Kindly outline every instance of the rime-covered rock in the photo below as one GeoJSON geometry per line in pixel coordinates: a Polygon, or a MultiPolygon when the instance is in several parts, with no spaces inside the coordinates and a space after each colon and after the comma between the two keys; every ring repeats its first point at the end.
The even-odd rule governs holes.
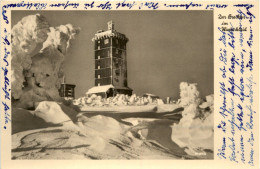
{"type": "Polygon", "coordinates": [[[159,105],[163,105],[164,103],[162,99],[157,99],[157,104],[159,105]]]}
{"type": "Polygon", "coordinates": [[[205,108],[209,107],[211,110],[212,112],[214,109],[214,94],[213,94],[206,96],[206,102],[202,103],[199,107],[201,108],[205,108]]]}
{"type": "Polygon", "coordinates": [[[129,99],[130,104],[134,104],[134,103],[136,99],[136,94],[133,94],[129,99]]]}
{"type": "Polygon", "coordinates": [[[19,99],[23,93],[23,90],[26,74],[22,72],[31,69],[32,60],[31,58],[36,54],[37,54],[42,47],[43,43],[47,38],[50,31],[48,21],[47,23],[46,18],[41,15],[37,14],[36,15],[32,15],[25,17],[15,25],[13,26],[12,31],[12,57],[11,61],[12,67],[11,65],[12,79],[12,97],[15,99],[19,99]]]}
{"type": "Polygon", "coordinates": [[[35,107],[35,103],[38,102],[48,100],[60,101],[60,97],[58,91],[64,75],[63,64],[70,42],[75,36],[79,32],[79,28],[76,28],[69,24],[51,28],[46,20],[41,14],[38,14],[25,17],[12,28],[12,61],[11,59],[12,66],[12,96],[14,100],[14,106],[17,107],[28,108],[35,107]]]}
{"type": "Polygon", "coordinates": [[[199,93],[197,89],[197,85],[196,83],[190,84],[189,84],[186,82],[181,82],[180,85],[180,98],[179,102],[180,102],[179,104],[183,107],[187,106],[191,104],[196,104],[197,106],[200,102],[199,93]]]}
{"type": "Polygon", "coordinates": [[[91,104],[92,102],[92,98],[87,98],[86,101],[87,104],[91,104]]]}
{"type": "Polygon", "coordinates": [[[170,127],[172,127],[172,133],[171,137],[172,141],[179,145],[181,147],[188,147],[185,152],[191,155],[202,154],[200,155],[205,155],[206,153],[202,151],[195,151],[198,149],[209,149],[213,150],[213,142],[214,138],[213,137],[214,133],[213,129],[214,129],[213,123],[214,119],[213,120],[214,115],[213,113],[214,95],[207,96],[205,100],[208,100],[199,106],[201,100],[199,97],[199,93],[197,89],[196,84],[189,84],[183,81],[180,85],[180,96],[179,105],[185,108],[182,113],[182,117],[178,124],[174,124],[170,127]],[[204,110],[208,107],[212,108],[209,110],[204,110]]]}

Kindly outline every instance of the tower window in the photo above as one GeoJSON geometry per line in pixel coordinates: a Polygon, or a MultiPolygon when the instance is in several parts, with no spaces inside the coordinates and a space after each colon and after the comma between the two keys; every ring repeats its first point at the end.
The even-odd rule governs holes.
{"type": "Polygon", "coordinates": [[[100,50],[100,46],[98,46],[98,50],[100,50]]]}
{"type": "Polygon", "coordinates": [[[100,86],[100,83],[98,83],[98,86],[100,86]]]}
{"type": "Polygon", "coordinates": [[[98,66],[98,69],[100,69],[100,66],[98,66]]]}
{"type": "Polygon", "coordinates": [[[100,78],[100,75],[98,75],[98,78],[100,78]]]}
{"type": "Polygon", "coordinates": [[[104,44],[108,44],[109,43],[109,39],[105,39],[104,42],[104,44]]]}
{"type": "Polygon", "coordinates": [[[100,56],[98,56],[98,59],[100,59],[100,56]]]}
{"type": "Polygon", "coordinates": [[[99,39],[98,44],[100,44],[100,40],[99,39]]]}
{"type": "Polygon", "coordinates": [[[116,54],[118,54],[118,49],[116,49],[116,54]]]}

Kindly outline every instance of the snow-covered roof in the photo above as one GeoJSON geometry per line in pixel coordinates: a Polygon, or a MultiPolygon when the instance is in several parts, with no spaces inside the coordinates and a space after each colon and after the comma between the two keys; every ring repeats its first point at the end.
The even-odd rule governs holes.
{"type": "Polygon", "coordinates": [[[143,94],[149,96],[156,96],[156,95],[148,93],[143,94]]]}
{"type": "Polygon", "coordinates": [[[107,92],[107,90],[111,89],[109,88],[114,88],[114,86],[112,85],[105,85],[103,86],[96,86],[89,89],[87,93],[86,91],[86,94],[90,94],[99,93],[107,92]]]}
{"type": "Polygon", "coordinates": [[[159,96],[153,94],[147,93],[146,93],[142,96],[146,97],[149,96],[153,98],[159,98],[159,96]]]}
{"type": "Polygon", "coordinates": [[[123,39],[127,41],[128,41],[128,39],[124,34],[117,32],[114,30],[106,30],[108,31],[100,32],[96,33],[93,39],[91,40],[93,41],[97,40],[104,39],[112,37],[117,37],[115,38],[123,39]]]}

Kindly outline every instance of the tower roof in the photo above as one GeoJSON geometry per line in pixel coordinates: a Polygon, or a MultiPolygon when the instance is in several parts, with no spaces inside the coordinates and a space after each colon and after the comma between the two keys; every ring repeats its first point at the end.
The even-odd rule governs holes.
{"type": "Polygon", "coordinates": [[[112,21],[110,21],[106,24],[108,25],[108,29],[107,31],[99,30],[92,39],[92,41],[103,39],[110,38],[110,37],[114,37],[120,39],[122,39],[128,41],[128,39],[124,34],[117,32],[114,28],[114,22],[112,21]]]}

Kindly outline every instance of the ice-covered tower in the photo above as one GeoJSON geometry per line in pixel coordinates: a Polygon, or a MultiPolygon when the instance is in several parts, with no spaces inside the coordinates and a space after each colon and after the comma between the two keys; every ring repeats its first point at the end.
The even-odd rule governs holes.
{"type": "Polygon", "coordinates": [[[108,30],[106,31],[101,30],[97,32],[92,40],[95,44],[95,84],[94,91],[99,91],[97,86],[100,86],[100,89],[107,90],[105,89],[110,88],[114,89],[109,91],[113,92],[106,94],[109,96],[117,94],[126,94],[131,95],[133,90],[128,87],[127,76],[127,70],[126,47],[126,43],[128,42],[128,38],[124,34],[117,32],[114,28],[114,22],[109,20],[108,25],[108,30]]]}

